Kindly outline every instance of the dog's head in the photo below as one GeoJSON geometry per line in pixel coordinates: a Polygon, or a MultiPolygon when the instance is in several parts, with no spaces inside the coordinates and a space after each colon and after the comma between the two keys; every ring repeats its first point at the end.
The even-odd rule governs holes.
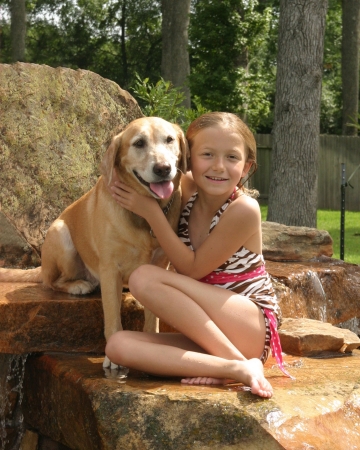
{"type": "Polygon", "coordinates": [[[178,188],[180,177],[180,172],[186,173],[188,153],[188,146],[184,134],[179,126],[156,117],[148,117],[134,120],[119,134],[114,137],[103,158],[101,168],[104,176],[110,185],[114,167],[120,179],[134,187],[138,192],[147,194],[159,199],[169,198],[174,190],[174,182],[178,188]]]}

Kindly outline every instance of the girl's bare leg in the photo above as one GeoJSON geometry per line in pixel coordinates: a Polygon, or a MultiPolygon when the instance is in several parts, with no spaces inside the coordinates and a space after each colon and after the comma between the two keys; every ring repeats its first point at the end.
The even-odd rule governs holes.
{"type": "Polygon", "coordinates": [[[262,312],[252,301],[247,298],[227,290],[202,283],[182,275],[153,266],[144,265],[135,270],[129,279],[129,288],[134,296],[157,316],[193,341],[208,353],[222,358],[242,360],[254,358],[260,358],[264,348],[265,336],[265,322],[262,312]]]}
{"type": "Polygon", "coordinates": [[[128,331],[120,331],[111,336],[106,347],[106,353],[110,360],[118,364],[161,376],[180,376],[203,377],[214,379],[232,379],[251,387],[251,393],[267,398],[272,396],[272,388],[270,384],[264,377],[262,363],[256,358],[243,361],[226,359],[204,353],[200,347],[181,334],[173,333],[164,333],[156,334],[128,331]]]}
{"type": "MultiPolygon", "coordinates": [[[[142,266],[134,272],[129,281],[130,289],[135,297],[162,319],[187,336],[189,340],[195,342],[201,350],[224,359],[247,362],[248,359],[259,358],[263,351],[265,338],[265,325],[263,315],[257,306],[250,300],[226,290],[207,285],[177,274],[152,266],[142,266]]],[[[225,383],[224,377],[215,376],[203,371],[199,378],[184,379],[183,382],[190,384],[204,384],[225,383]]],[[[261,381],[260,385],[271,386],[264,378],[262,364],[258,360],[248,365],[252,374],[256,368],[257,378],[261,381]]],[[[140,369],[155,373],[159,373],[154,369],[140,369]]],[[[193,373],[188,371],[187,376],[196,377],[193,373]]],[[[247,370],[245,365],[242,370],[247,370]]]]}

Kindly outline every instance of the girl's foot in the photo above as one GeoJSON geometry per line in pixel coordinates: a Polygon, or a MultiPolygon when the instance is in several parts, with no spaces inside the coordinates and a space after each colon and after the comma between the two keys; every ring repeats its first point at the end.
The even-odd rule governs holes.
{"type": "MultiPolygon", "coordinates": [[[[250,387],[252,393],[265,398],[269,398],[273,395],[273,390],[271,385],[264,376],[263,370],[263,366],[260,360],[256,358],[245,361],[238,361],[238,371],[239,375],[235,381],[240,382],[250,387]]],[[[206,377],[194,377],[192,378],[186,378],[181,380],[182,384],[193,385],[222,385],[231,383],[235,380],[206,377]]]]}

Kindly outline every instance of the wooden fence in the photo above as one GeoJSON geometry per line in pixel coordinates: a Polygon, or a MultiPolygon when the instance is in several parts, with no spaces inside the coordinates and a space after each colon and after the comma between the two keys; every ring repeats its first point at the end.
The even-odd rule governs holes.
{"type": "MultiPolygon", "coordinates": [[[[320,135],[319,161],[318,182],[318,209],[325,209],[340,210],[341,206],[341,163],[345,163],[346,182],[353,172],[360,164],[360,137],[348,137],[328,135],[320,135]]],[[[266,204],[268,199],[271,168],[271,157],[272,135],[256,135],[258,153],[257,156],[259,168],[252,178],[251,185],[260,191],[260,202],[266,204]]],[[[349,182],[351,186],[348,186],[345,190],[345,204],[346,210],[353,211],[360,211],[360,167],[349,182]]]]}

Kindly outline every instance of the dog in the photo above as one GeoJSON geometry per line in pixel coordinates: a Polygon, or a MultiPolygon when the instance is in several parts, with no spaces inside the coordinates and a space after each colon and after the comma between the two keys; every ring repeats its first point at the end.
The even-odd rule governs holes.
{"type": "MultiPolygon", "coordinates": [[[[176,231],[180,214],[181,196],[180,180],[182,173],[186,173],[188,150],[187,142],[181,128],[160,118],[148,117],[134,120],[119,134],[114,137],[101,162],[101,175],[96,184],[92,189],[64,210],[49,228],[41,252],[41,267],[27,270],[15,269],[0,269],[0,281],[40,282],[54,290],[79,295],[90,293],[100,284],[104,318],[104,332],[106,340],[114,333],[122,329],[120,314],[123,287],[127,286],[130,274],[140,265],[150,263],[166,268],[169,263],[145,219],[121,207],[111,196],[110,186],[114,172],[118,178],[141,194],[156,198],[173,229],[176,231]]],[[[145,309],[144,331],[158,332],[158,319],[149,311],[145,309]]],[[[103,366],[114,368],[118,367],[105,358],[103,366]]]]}

